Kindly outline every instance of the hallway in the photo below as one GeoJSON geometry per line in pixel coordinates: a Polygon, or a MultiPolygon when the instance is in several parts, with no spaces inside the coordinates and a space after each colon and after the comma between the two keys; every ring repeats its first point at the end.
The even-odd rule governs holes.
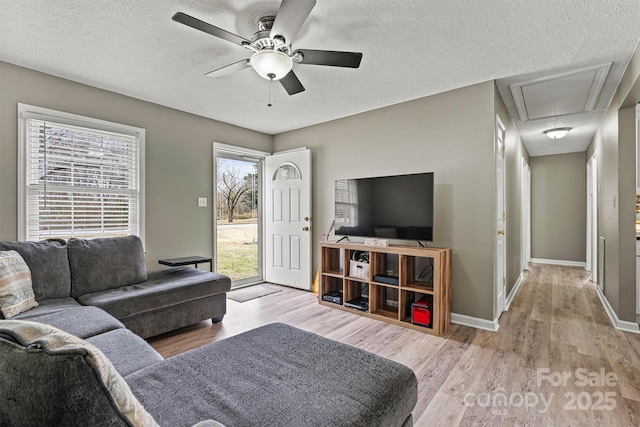
{"type": "MultiPolygon", "coordinates": [[[[500,319],[501,328],[497,335],[490,369],[485,376],[487,393],[506,383],[497,379],[504,375],[505,381],[508,377],[512,392],[523,390],[554,396],[548,415],[510,409],[504,420],[522,424],[530,421],[537,425],[588,425],[628,426],[640,424],[640,335],[622,332],[613,328],[596,293],[595,284],[589,281],[590,274],[581,268],[538,264],[531,264],[526,279],[510,308],[500,319]],[[501,359],[504,365],[498,368],[501,359]]],[[[464,416],[471,415],[469,409],[464,416]]]]}

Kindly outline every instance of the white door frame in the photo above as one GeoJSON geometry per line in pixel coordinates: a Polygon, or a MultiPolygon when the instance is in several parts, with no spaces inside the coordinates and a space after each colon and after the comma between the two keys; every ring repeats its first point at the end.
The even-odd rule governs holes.
{"type": "MultiPolygon", "coordinates": [[[[216,161],[218,156],[238,156],[250,160],[259,161],[261,162],[259,175],[263,174],[263,161],[265,157],[271,155],[271,153],[220,143],[214,141],[213,146],[213,198],[212,204],[213,220],[213,271],[217,271],[217,231],[216,216],[218,208],[217,197],[217,184],[216,161]]],[[[234,281],[234,288],[262,282],[264,278],[264,250],[261,250],[262,254],[259,260],[259,279],[252,278],[245,280],[234,281]]],[[[258,228],[258,235],[263,240],[264,218],[263,209],[259,209],[258,228]]],[[[264,200],[264,178],[263,183],[260,185],[261,199],[264,200]]]]}
{"type": "Polygon", "coordinates": [[[524,158],[522,158],[522,228],[522,236],[521,240],[522,246],[521,258],[522,266],[521,270],[528,270],[528,265],[531,258],[531,171],[530,167],[524,158]]]}
{"type": "Polygon", "coordinates": [[[587,237],[586,260],[586,270],[591,272],[591,281],[598,283],[598,214],[598,192],[597,155],[595,152],[587,163],[587,237]]]}
{"type": "Polygon", "coordinates": [[[593,241],[592,237],[593,229],[592,220],[593,222],[592,197],[593,197],[592,190],[592,162],[590,158],[587,164],[587,182],[586,195],[587,199],[586,226],[586,257],[585,270],[591,272],[592,272],[592,249],[593,241]]]}
{"type": "Polygon", "coordinates": [[[505,135],[506,129],[498,115],[496,115],[495,142],[496,174],[496,203],[495,207],[496,229],[496,234],[495,297],[495,314],[494,318],[499,318],[501,314],[505,309],[506,301],[506,184],[506,167],[505,156],[506,152],[505,135]]]}
{"type": "MultiPolygon", "coordinates": [[[[635,109],[636,119],[636,142],[635,146],[636,150],[636,194],[640,194],[640,104],[638,104],[635,109]]],[[[636,315],[640,314],[640,268],[639,264],[640,258],[636,257],[636,315]]]]}

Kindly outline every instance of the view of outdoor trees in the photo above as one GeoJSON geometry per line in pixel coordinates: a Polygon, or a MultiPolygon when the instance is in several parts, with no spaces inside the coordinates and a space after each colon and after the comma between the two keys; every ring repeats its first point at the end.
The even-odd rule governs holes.
{"type": "Polygon", "coordinates": [[[258,206],[259,191],[257,163],[217,157],[217,209],[216,213],[217,231],[217,272],[230,276],[234,281],[257,276],[259,271],[258,206]]]}
{"type": "Polygon", "coordinates": [[[31,160],[27,165],[27,195],[30,211],[28,228],[29,236],[34,239],[79,237],[88,238],[126,235],[136,231],[135,218],[137,203],[134,197],[138,187],[136,163],[134,157],[136,141],[133,137],[34,119],[30,119],[27,127],[28,155],[31,160]]]}
{"type": "Polygon", "coordinates": [[[253,172],[247,173],[247,165],[241,164],[248,162],[232,161],[218,157],[217,163],[218,203],[218,220],[222,220],[224,214],[229,223],[233,223],[236,216],[246,220],[247,213],[254,219],[257,207],[257,165],[252,164],[253,172]]]}

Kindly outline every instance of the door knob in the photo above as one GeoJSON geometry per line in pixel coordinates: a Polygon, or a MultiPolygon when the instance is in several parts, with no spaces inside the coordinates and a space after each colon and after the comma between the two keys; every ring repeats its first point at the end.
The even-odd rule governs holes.
{"type": "Polygon", "coordinates": [[[304,228],[303,226],[303,231],[309,231],[309,227],[305,226],[304,228]]]}
{"type": "Polygon", "coordinates": [[[305,218],[304,216],[304,221],[308,222],[310,219],[307,215],[305,218]]]}

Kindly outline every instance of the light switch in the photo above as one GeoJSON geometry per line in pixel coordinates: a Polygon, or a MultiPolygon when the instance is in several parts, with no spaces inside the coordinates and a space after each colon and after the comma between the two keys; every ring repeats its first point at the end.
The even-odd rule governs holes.
{"type": "Polygon", "coordinates": [[[207,207],[207,198],[205,197],[198,197],[198,207],[207,207]]]}

